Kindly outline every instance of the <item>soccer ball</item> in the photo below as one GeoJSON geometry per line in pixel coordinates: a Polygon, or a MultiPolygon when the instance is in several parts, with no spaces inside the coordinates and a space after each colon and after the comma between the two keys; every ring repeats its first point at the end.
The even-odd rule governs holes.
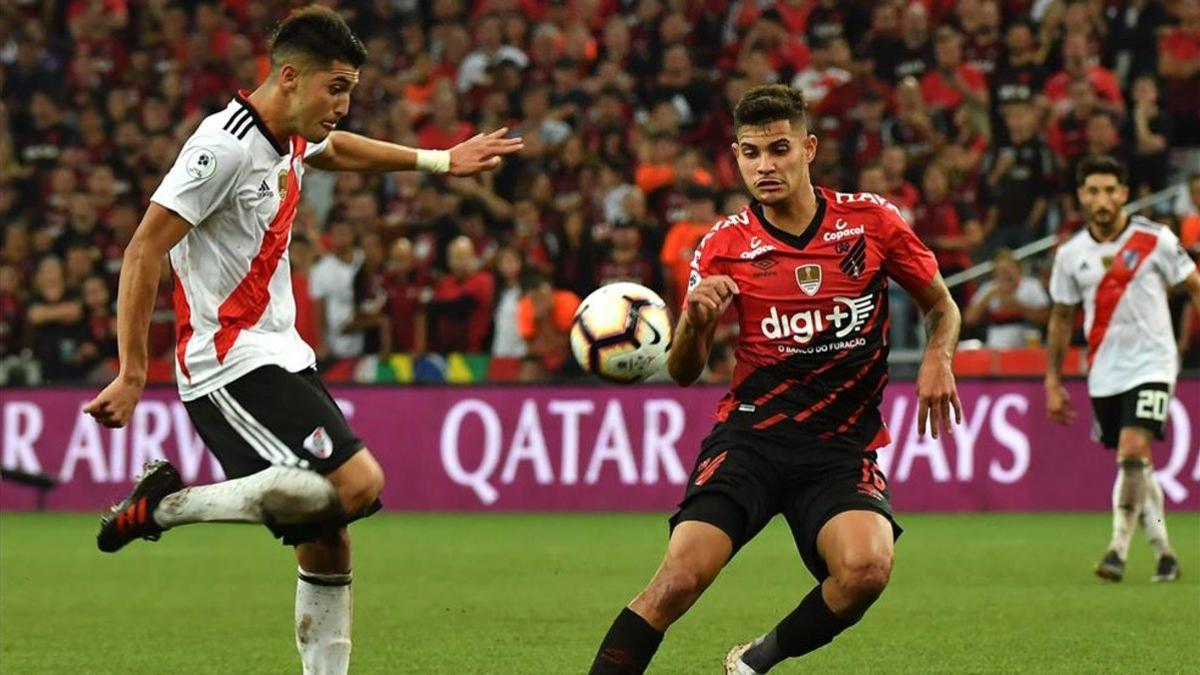
{"type": "Polygon", "coordinates": [[[584,299],[575,315],[570,335],[570,342],[575,358],[585,370],[606,380],[618,383],[632,383],[642,381],[657,371],[665,364],[671,343],[670,317],[664,302],[654,291],[635,283],[617,282],[598,288],[584,299]]]}

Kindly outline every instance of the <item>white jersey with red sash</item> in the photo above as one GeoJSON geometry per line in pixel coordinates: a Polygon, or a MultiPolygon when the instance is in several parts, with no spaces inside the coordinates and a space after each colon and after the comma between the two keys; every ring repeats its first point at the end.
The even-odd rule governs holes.
{"type": "Polygon", "coordinates": [[[264,365],[277,365],[294,373],[314,365],[316,355],[295,330],[295,309],[287,250],[299,201],[305,158],[321,152],[327,143],[308,145],[304,138],[292,135],[286,147],[278,143],[246,98],[247,92],[240,92],[224,110],[206,118],[187,142],[150,200],[178,214],[194,227],[169,252],[175,280],[174,298],[177,321],[176,373],[181,398],[187,402],[205,395],[264,365]]]}
{"type": "Polygon", "coordinates": [[[1055,304],[1084,305],[1089,369],[1088,383],[1090,396],[1097,397],[1117,395],[1147,382],[1164,382],[1173,386],[1177,375],[1178,362],[1166,288],[1180,284],[1196,267],[1170,229],[1140,216],[1133,216],[1114,240],[1099,242],[1086,227],[1060,246],[1055,259],[1050,284],[1050,294],[1055,304]]]}

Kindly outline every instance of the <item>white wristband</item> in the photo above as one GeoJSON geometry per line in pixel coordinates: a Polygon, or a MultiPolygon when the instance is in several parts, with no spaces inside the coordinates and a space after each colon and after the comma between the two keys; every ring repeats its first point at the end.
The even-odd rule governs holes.
{"type": "Polygon", "coordinates": [[[431,173],[447,173],[450,169],[450,152],[447,150],[429,150],[417,149],[415,167],[417,170],[431,173]]]}

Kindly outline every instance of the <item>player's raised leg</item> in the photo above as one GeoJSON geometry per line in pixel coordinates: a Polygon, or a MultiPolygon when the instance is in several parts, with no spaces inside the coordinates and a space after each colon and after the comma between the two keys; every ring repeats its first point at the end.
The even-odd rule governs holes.
{"type": "Polygon", "coordinates": [[[797,607],[773,629],[750,645],[735,648],[726,659],[727,672],[745,675],[767,672],[784,659],[804,655],[825,645],[859,620],[887,586],[892,568],[894,537],[892,524],[879,512],[853,509],[834,516],[821,528],[817,537],[817,551],[827,566],[829,575],[804,598],[797,607]]]}
{"type": "Polygon", "coordinates": [[[667,628],[684,614],[714,580],[733,553],[733,544],[729,535],[717,526],[706,522],[688,520],[678,524],[672,533],[664,559],[649,584],[616,618],[602,642],[590,670],[593,675],[610,674],[638,674],[645,670],[655,653],[667,628]]]}

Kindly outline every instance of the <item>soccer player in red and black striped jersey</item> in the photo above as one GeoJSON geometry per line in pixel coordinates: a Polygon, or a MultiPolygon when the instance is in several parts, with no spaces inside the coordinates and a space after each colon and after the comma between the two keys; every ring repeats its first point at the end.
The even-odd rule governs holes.
{"type": "Polygon", "coordinates": [[[670,521],[672,530],[665,559],[647,587],[618,615],[594,659],[591,673],[640,673],[647,667],[666,629],[689,609],[729,560],[778,513],[786,518],[803,561],[819,583],[776,627],[752,643],[734,647],[726,657],[726,673],[764,673],[780,661],[816,650],[860,619],[889,582],[895,538],[902,532],[893,516],[885,477],[876,464],[876,449],[891,442],[878,408],[887,379],[889,279],[901,284],[924,313],[929,339],[917,380],[919,432],[944,433],[962,415],[950,365],[961,317],[938,271],[935,258],[893,206],[878,195],[840,193],[811,185],[809,169],[819,142],[809,131],[803,94],[787,86],[771,85],[750,90],[736,106],[734,154],[753,201],[747,208],[718,222],[698,246],[668,368],[674,381],[685,386],[697,380],[707,359],[717,320],[732,303],[741,322],[732,388],[718,405],[716,426],[705,440],[682,502],[670,521]]]}

